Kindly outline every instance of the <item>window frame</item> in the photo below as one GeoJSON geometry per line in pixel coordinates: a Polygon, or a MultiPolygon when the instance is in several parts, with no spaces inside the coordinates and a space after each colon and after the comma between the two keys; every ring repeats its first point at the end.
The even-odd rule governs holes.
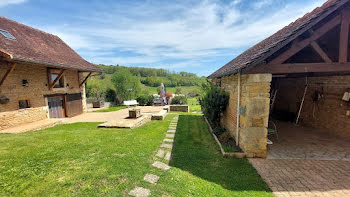
{"type": "Polygon", "coordinates": [[[21,109],[26,109],[31,108],[30,101],[28,100],[18,100],[18,108],[21,109]],[[24,104],[20,102],[25,102],[25,103],[24,107],[22,104],[24,104]]]}

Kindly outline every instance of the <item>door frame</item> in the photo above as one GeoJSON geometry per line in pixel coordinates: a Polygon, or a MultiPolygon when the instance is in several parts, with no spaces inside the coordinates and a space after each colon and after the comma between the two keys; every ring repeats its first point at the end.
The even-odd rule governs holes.
{"type": "Polygon", "coordinates": [[[45,95],[47,105],[48,109],[48,117],[51,118],[50,115],[50,109],[49,102],[49,98],[56,98],[54,97],[62,98],[62,114],[63,118],[66,118],[67,116],[67,112],[66,114],[67,109],[66,102],[66,98],[65,94],[55,94],[53,95],[45,95]]]}

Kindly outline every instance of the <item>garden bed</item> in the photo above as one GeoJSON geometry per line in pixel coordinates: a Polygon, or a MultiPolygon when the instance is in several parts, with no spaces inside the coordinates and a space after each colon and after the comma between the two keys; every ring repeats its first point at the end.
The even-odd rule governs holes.
{"type": "Polygon", "coordinates": [[[219,146],[220,148],[220,152],[221,152],[223,156],[230,156],[240,158],[244,157],[247,155],[238,147],[237,147],[235,142],[234,139],[224,142],[215,134],[214,133],[212,127],[209,122],[205,116],[203,116],[205,120],[208,125],[210,131],[215,140],[219,146]]]}

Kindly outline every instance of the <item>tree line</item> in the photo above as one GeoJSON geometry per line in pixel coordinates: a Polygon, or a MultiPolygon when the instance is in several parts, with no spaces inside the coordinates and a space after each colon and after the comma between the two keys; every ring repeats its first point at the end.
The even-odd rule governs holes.
{"type": "MultiPolygon", "coordinates": [[[[97,65],[103,70],[103,74],[96,76],[90,77],[86,84],[86,93],[88,97],[96,98],[100,100],[103,99],[110,102],[120,103],[125,100],[129,100],[143,97],[143,99],[150,100],[149,94],[150,96],[149,88],[144,88],[145,86],[154,87],[160,87],[161,83],[164,83],[165,87],[195,86],[199,86],[206,81],[206,77],[199,77],[195,74],[186,72],[181,72],[177,73],[168,71],[164,69],[145,68],[135,67],[115,66],[97,65]]],[[[180,90],[182,88],[176,88],[180,90]]],[[[181,92],[177,90],[178,93],[181,92]]],[[[198,94],[194,92],[193,94],[198,94]]]]}
{"type": "Polygon", "coordinates": [[[126,69],[134,76],[139,77],[141,83],[147,86],[154,87],[159,87],[163,82],[166,87],[189,86],[195,86],[199,85],[205,81],[205,77],[200,77],[193,73],[185,72],[171,72],[167,70],[163,69],[150,68],[140,67],[127,67],[118,65],[112,66],[114,65],[97,65],[104,71],[104,75],[113,74],[121,70],[126,69]]]}

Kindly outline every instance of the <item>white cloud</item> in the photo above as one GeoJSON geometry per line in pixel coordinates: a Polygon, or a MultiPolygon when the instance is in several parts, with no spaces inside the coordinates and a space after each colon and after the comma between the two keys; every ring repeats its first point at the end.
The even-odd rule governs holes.
{"type": "Polygon", "coordinates": [[[253,6],[255,9],[259,9],[265,6],[271,5],[272,4],[274,0],[260,0],[258,1],[254,3],[253,2],[253,6]]]}
{"type": "Polygon", "coordinates": [[[26,2],[28,0],[1,0],[0,3],[0,7],[4,7],[12,4],[18,4],[26,2]]]}
{"type": "Polygon", "coordinates": [[[226,55],[236,55],[236,51],[252,45],[265,38],[317,6],[321,5],[325,0],[317,1],[313,3],[303,4],[289,3],[272,12],[258,13],[258,7],[265,6],[272,2],[272,0],[264,0],[253,5],[251,9],[241,10],[238,4],[246,2],[236,0],[227,5],[215,0],[205,0],[200,2],[196,1],[186,4],[180,4],[176,1],[170,5],[152,1],[150,3],[125,5],[116,12],[108,9],[116,9],[112,6],[102,7],[94,12],[89,12],[89,16],[78,16],[80,22],[85,21],[87,25],[65,24],[58,26],[41,27],[45,30],[58,35],[72,47],[79,50],[85,58],[95,63],[116,64],[125,64],[129,65],[145,63],[155,64],[171,59],[181,60],[176,64],[171,65],[175,68],[198,65],[200,61],[226,55]],[[123,55],[118,53],[124,52],[131,53],[131,55],[123,55]]]}

